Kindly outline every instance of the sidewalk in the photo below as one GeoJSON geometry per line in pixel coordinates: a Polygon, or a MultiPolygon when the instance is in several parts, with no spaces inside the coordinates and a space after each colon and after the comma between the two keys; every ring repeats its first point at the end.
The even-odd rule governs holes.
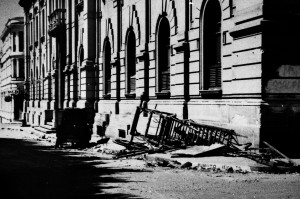
{"type": "MultiPolygon", "coordinates": [[[[170,163],[175,163],[179,165],[179,168],[184,168],[201,170],[210,171],[208,170],[216,171],[231,172],[246,173],[255,171],[262,172],[269,172],[273,169],[267,165],[260,164],[253,160],[247,158],[241,157],[220,156],[200,157],[177,157],[175,158],[171,157],[171,153],[157,153],[149,154],[145,153],[147,154],[140,155],[147,163],[157,164],[165,166],[170,163]]],[[[44,139],[49,141],[54,144],[56,139],[56,134],[46,134],[38,131],[31,127],[11,126],[5,125],[7,126],[0,126],[2,130],[3,129],[18,131],[23,131],[29,135],[33,138],[38,139],[44,139]]],[[[113,142],[110,140],[109,142],[104,144],[100,144],[94,152],[96,153],[100,153],[99,151],[111,153],[117,153],[126,149],[126,148],[113,142]]],[[[91,143],[97,143],[99,140],[99,136],[92,136],[91,143]]],[[[300,163],[300,159],[293,159],[297,164],[299,168],[300,163]]],[[[286,172],[283,169],[282,172],[286,172]]]]}

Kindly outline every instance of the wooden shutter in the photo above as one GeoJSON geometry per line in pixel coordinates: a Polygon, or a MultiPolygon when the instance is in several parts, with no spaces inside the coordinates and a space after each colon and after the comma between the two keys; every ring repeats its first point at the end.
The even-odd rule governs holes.
{"type": "Polygon", "coordinates": [[[134,93],[136,89],[136,80],[135,75],[132,75],[130,78],[130,93],[134,93]]]}
{"type": "Polygon", "coordinates": [[[165,70],[167,71],[162,71],[161,76],[161,83],[162,83],[161,85],[162,91],[169,91],[170,89],[170,74],[169,70],[165,70]]]}
{"type": "Polygon", "coordinates": [[[209,67],[209,88],[216,88],[221,87],[221,66],[220,64],[216,64],[209,67]]]}

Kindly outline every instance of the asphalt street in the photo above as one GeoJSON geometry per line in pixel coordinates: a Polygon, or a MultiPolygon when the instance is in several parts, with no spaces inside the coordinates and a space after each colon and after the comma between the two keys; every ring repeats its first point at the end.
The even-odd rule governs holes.
{"type": "Polygon", "coordinates": [[[81,149],[81,150],[66,148],[62,149],[54,149],[54,143],[46,139],[41,139],[30,133],[19,130],[6,130],[0,127],[0,199],[71,199],[122,198],[180,199],[217,198],[260,198],[267,199],[272,198],[276,199],[289,198],[297,199],[300,198],[300,175],[297,173],[286,174],[250,173],[205,172],[191,169],[173,169],[171,168],[147,166],[143,160],[131,159],[107,159],[105,155],[98,151],[93,151],[89,149],[81,149]]]}
{"type": "Polygon", "coordinates": [[[36,141],[28,139],[19,139],[0,136],[0,164],[1,198],[35,199],[33,198],[43,199],[70,198],[74,199],[79,198],[130,198],[135,196],[126,194],[118,193],[109,194],[105,192],[105,197],[99,197],[104,194],[103,189],[110,189],[105,184],[112,182],[125,183],[127,180],[110,177],[110,174],[115,174],[119,172],[127,172],[125,171],[136,172],[130,169],[125,170],[97,167],[103,163],[99,158],[95,157],[87,156],[77,152],[65,150],[56,150],[50,145],[43,145],[36,141]]]}

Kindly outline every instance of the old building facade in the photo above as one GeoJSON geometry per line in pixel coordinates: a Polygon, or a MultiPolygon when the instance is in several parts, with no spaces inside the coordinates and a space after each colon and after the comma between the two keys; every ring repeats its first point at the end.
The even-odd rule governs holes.
{"type": "Polygon", "coordinates": [[[23,102],[23,92],[24,70],[24,31],[23,17],[15,17],[8,20],[4,28],[0,37],[3,44],[0,55],[0,108],[0,122],[13,122],[22,120],[23,102]]]}
{"type": "Polygon", "coordinates": [[[126,128],[132,121],[133,115],[143,93],[144,99],[143,106],[176,113],[178,117],[192,119],[198,122],[233,129],[244,137],[239,138],[241,142],[249,142],[258,147],[262,141],[268,141],[284,151],[295,151],[295,140],[299,139],[299,85],[300,70],[299,47],[300,40],[299,31],[294,24],[299,23],[300,10],[298,1],[288,0],[283,2],[275,0],[160,0],[91,0],[73,1],[69,0],[25,1],[20,0],[20,4],[25,9],[26,39],[26,89],[30,95],[25,101],[24,115],[29,124],[39,126],[47,124],[54,126],[59,122],[59,111],[67,107],[91,108],[95,112],[94,126],[95,132],[105,125],[109,132],[116,132],[118,128],[126,128]],[[281,147],[289,143],[288,150],[281,147]]]}

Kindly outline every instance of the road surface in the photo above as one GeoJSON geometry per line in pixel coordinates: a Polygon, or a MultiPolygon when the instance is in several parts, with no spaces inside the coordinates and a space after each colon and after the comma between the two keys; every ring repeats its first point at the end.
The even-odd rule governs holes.
{"type": "Polygon", "coordinates": [[[156,167],[153,168],[145,167],[143,161],[129,159],[127,160],[105,160],[100,153],[92,153],[87,150],[73,150],[69,149],[59,150],[54,149],[54,144],[46,141],[37,140],[34,136],[18,131],[9,131],[0,129],[0,168],[1,194],[0,198],[48,199],[65,198],[75,199],[118,198],[140,198],[167,199],[180,198],[184,199],[203,198],[300,198],[300,178],[299,174],[271,174],[253,173],[245,174],[204,172],[191,170],[175,169],[156,167]]]}

